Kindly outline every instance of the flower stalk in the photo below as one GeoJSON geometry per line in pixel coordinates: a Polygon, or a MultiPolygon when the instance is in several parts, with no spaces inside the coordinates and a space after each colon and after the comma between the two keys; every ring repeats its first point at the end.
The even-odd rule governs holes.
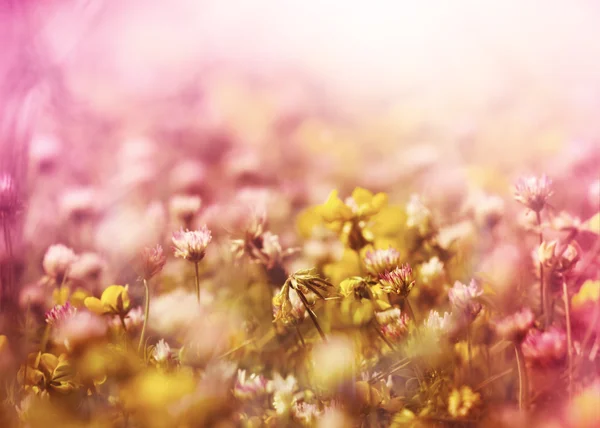
{"type": "Polygon", "coordinates": [[[570,312],[570,303],[566,281],[562,280],[562,287],[565,309],[566,333],[567,335],[567,346],[568,368],[568,388],[569,398],[572,399],[573,393],[573,355],[572,332],[570,312]]]}
{"type": "Polygon", "coordinates": [[[138,353],[141,351],[143,343],[144,343],[147,324],[149,318],[150,300],[150,296],[148,284],[146,279],[144,278],[143,283],[145,290],[145,300],[144,315],[144,319],[142,329],[138,346],[138,353]]]}

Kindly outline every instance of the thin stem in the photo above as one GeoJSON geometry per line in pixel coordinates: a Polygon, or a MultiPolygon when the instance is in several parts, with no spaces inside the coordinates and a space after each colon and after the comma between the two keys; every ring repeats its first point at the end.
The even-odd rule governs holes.
{"type": "Polygon", "coordinates": [[[375,324],[372,324],[375,330],[378,335],[392,351],[396,351],[394,347],[389,340],[388,340],[380,329],[378,323],[373,323],[375,324]]]}
{"type": "Polygon", "coordinates": [[[565,308],[565,315],[567,339],[568,355],[568,363],[569,393],[569,398],[572,399],[573,387],[573,357],[572,334],[571,328],[570,309],[570,303],[569,299],[567,286],[566,281],[563,280],[562,285],[563,296],[565,308]]]}
{"type": "MultiPolygon", "coordinates": [[[[541,311],[542,317],[549,315],[548,301],[547,291],[545,285],[544,270],[543,263],[540,259],[539,267],[540,285],[541,311]]],[[[541,246],[543,242],[543,237],[541,216],[540,211],[536,211],[536,215],[537,223],[539,231],[539,245],[541,246]]],[[[550,324],[550,319],[545,319],[546,324],[550,324]]]]}
{"type": "Polygon", "coordinates": [[[127,334],[127,330],[123,315],[119,314],[119,320],[120,318],[121,325],[125,333],[126,336],[127,334]]]}
{"type": "Polygon", "coordinates": [[[410,303],[407,296],[406,298],[405,296],[404,300],[407,311],[415,324],[416,327],[417,321],[414,312],[410,303]]]}
{"type": "Polygon", "coordinates": [[[527,407],[528,403],[528,388],[529,390],[527,372],[526,370],[524,356],[520,347],[520,344],[514,343],[515,350],[519,383],[519,409],[523,410],[527,407]]]}
{"type": "Polygon", "coordinates": [[[319,324],[316,316],[310,307],[309,303],[304,295],[300,290],[296,290],[297,293],[305,307],[311,319],[317,330],[323,341],[327,341],[326,337],[324,333],[319,324]]]}
{"type": "Polygon", "coordinates": [[[200,283],[199,279],[198,262],[196,262],[194,263],[195,271],[195,280],[196,290],[197,300],[199,304],[200,302],[200,283]]]}
{"type": "Polygon", "coordinates": [[[472,377],[472,343],[471,332],[471,328],[470,324],[466,327],[467,345],[468,363],[468,367],[469,379],[473,378],[472,377]]]}
{"type": "Polygon", "coordinates": [[[306,347],[306,345],[303,337],[299,329],[298,325],[295,325],[295,330],[298,338],[302,345],[302,347],[306,347]]]}
{"type": "Polygon", "coordinates": [[[145,303],[144,318],[143,325],[139,342],[138,347],[138,354],[141,349],[144,342],[147,324],[149,316],[150,301],[149,288],[146,279],[143,279],[143,283],[145,290],[145,303]]]}

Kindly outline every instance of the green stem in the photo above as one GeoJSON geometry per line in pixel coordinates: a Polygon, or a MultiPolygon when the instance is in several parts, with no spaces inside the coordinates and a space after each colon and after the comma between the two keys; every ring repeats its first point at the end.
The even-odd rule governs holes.
{"type": "Polygon", "coordinates": [[[567,339],[568,355],[568,369],[569,387],[568,385],[569,398],[572,399],[573,389],[573,356],[572,333],[571,328],[570,307],[570,303],[569,299],[567,286],[566,281],[563,280],[562,285],[563,296],[565,308],[565,314],[567,339]]]}
{"type": "Polygon", "coordinates": [[[468,367],[469,379],[473,378],[472,377],[472,343],[471,332],[471,328],[470,323],[467,327],[466,333],[467,339],[468,362],[468,367]]]}
{"type": "Polygon", "coordinates": [[[520,347],[521,344],[515,343],[515,350],[517,365],[519,384],[519,409],[522,410],[526,409],[528,404],[528,389],[529,391],[527,372],[526,370],[524,356],[520,347]]]}
{"type": "Polygon", "coordinates": [[[143,282],[145,290],[145,303],[144,318],[143,325],[139,342],[138,347],[138,354],[141,349],[144,342],[147,324],[149,316],[150,300],[149,289],[146,278],[143,282]]]}
{"type": "Polygon", "coordinates": [[[405,296],[404,300],[407,312],[408,312],[415,325],[415,328],[417,325],[417,321],[414,312],[410,303],[407,296],[406,298],[405,296]]]}
{"type": "Polygon", "coordinates": [[[195,280],[196,290],[197,300],[199,304],[200,302],[200,283],[199,279],[198,262],[196,262],[194,263],[195,271],[195,280]]]}

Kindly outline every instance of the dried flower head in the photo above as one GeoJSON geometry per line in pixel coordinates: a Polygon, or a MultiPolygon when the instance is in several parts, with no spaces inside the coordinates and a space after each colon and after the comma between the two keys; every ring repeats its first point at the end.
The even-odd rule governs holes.
{"type": "Polygon", "coordinates": [[[566,354],[566,336],[565,332],[554,327],[550,327],[547,331],[530,330],[526,336],[521,346],[523,354],[531,363],[542,367],[549,367],[561,362],[564,358],[566,354]]]}
{"type": "Polygon", "coordinates": [[[204,258],[206,249],[212,238],[210,230],[204,225],[200,230],[192,231],[182,229],[179,231],[173,233],[172,241],[174,245],[174,252],[175,256],[196,263],[200,261],[204,258]]]}
{"type": "Polygon", "coordinates": [[[259,374],[253,373],[246,377],[246,370],[238,370],[237,377],[233,390],[234,396],[242,400],[249,400],[265,394],[267,389],[267,381],[265,377],[259,374]]]}
{"type": "Polygon", "coordinates": [[[383,290],[389,293],[394,293],[405,297],[409,294],[415,283],[415,282],[412,278],[412,269],[408,264],[404,264],[400,267],[398,267],[391,271],[380,274],[379,279],[380,283],[382,286],[383,290]]]}
{"type": "Polygon", "coordinates": [[[552,194],[552,182],[545,174],[540,177],[530,176],[519,179],[515,185],[514,190],[514,198],[521,203],[533,211],[538,213],[546,206],[547,200],[552,194]]]}
{"type": "Polygon", "coordinates": [[[142,251],[141,256],[141,260],[143,279],[149,280],[156,275],[161,272],[166,262],[166,257],[163,252],[162,246],[158,245],[151,247],[145,247],[142,251]]]}
{"type": "Polygon", "coordinates": [[[365,255],[364,262],[367,271],[372,275],[376,277],[384,273],[392,270],[396,268],[400,265],[400,253],[394,248],[390,247],[389,249],[380,249],[372,251],[368,250],[365,255]]]}
{"type": "Polygon", "coordinates": [[[46,323],[50,325],[57,325],[63,321],[72,317],[77,313],[77,308],[74,307],[68,302],[63,305],[58,305],[54,306],[51,310],[46,313],[45,318],[46,323]]]}
{"type": "Polygon", "coordinates": [[[61,244],[57,244],[49,247],[45,254],[42,264],[46,275],[52,279],[57,283],[61,283],[66,279],[67,273],[77,258],[73,250],[61,244]]]}
{"type": "Polygon", "coordinates": [[[519,342],[523,340],[526,334],[533,325],[535,320],[534,315],[530,308],[523,308],[523,309],[515,313],[496,322],[495,329],[498,335],[503,338],[512,341],[519,342]]]}

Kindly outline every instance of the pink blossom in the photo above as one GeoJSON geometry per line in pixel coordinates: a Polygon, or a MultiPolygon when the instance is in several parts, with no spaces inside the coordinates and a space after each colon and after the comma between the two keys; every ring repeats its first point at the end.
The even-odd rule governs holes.
{"type": "Polygon", "coordinates": [[[182,229],[179,231],[173,233],[172,241],[174,245],[174,253],[176,257],[179,257],[192,262],[198,262],[204,258],[206,249],[212,238],[210,230],[204,225],[200,230],[192,231],[182,229]]]}
{"type": "Polygon", "coordinates": [[[526,206],[534,212],[540,212],[546,204],[547,200],[552,194],[552,182],[545,174],[540,177],[530,176],[520,178],[514,188],[514,199],[526,206]]]}
{"type": "Polygon", "coordinates": [[[370,274],[377,276],[391,270],[397,268],[400,264],[400,253],[394,248],[390,247],[389,249],[380,249],[373,251],[367,251],[364,260],[365,267],[370,274]]]}

